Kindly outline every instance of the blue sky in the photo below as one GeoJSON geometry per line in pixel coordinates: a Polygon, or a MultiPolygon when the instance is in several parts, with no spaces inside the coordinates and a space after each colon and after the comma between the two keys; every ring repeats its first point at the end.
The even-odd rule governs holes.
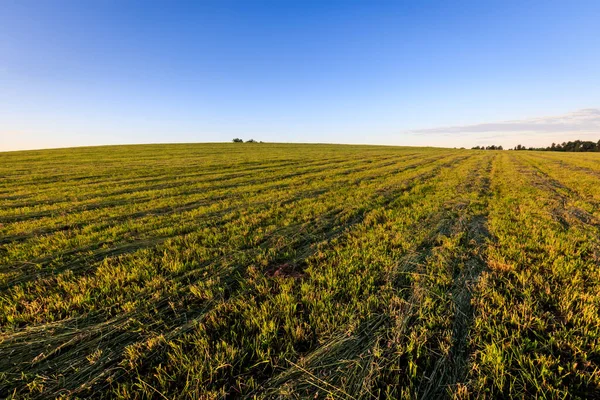
{"type": "MultiPolygon", "coordinates": [[[[600,1],[391,1],[206,1],[202,2],[148,1],[22,1],[0,0],[0,150],[123,143],[230,141],[233,137],[282,142],[370,143],[400,145],[469,146],[496,143],[511,147],[517,144],[545,145],[561,135],[560,129],[529,131],[507,130],[483,131],[471,128],[504,121],[522,122],[546,117],[562,123],[572,115],[580,122],[582,108],[594,114],[600,103],[600,1]]],[[[600,117],[585,130],[565,131],[564,138],[600,136],[600,117]]]]}

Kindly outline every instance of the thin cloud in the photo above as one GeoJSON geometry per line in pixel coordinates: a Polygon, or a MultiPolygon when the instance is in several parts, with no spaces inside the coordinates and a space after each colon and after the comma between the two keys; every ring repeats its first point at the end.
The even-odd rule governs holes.
{"type": "Polygon", "coordinates": [[[495,134],[487,137],[502,137],[502,134],[512,134],[516,133],[527,134],[577,133],[600,133],[600,109],[590,108],[559,116],[536,118],[531,119],[479,124],[462,126],[445,127],[414,130],[409,131],[413,134],[424,135],[432,134],[448,136],[452,135],[469,134],[495,134]]]}

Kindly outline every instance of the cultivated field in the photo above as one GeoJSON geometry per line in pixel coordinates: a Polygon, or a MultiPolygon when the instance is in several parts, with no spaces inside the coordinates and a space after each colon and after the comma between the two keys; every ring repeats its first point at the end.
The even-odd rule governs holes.
{"type": "Polygon", "coordinates": [[[600,154],[454,150],[356,146],[251,144],[247,143],[103,147],[0,154],[0,398],[102,397],[139,398],[362,398],[600,398],[600,154]]]}

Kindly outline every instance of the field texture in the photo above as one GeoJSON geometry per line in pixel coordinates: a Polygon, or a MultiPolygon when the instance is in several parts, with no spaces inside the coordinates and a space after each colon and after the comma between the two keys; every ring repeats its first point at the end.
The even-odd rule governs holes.
{"type": "Polygon", "coordinates": [[[600,398],[600,154],[453,150],[355,146],[242,144],[103,147],[0,154],[0,398],[104,397],[109,398],[406,398],[600,398]]]}

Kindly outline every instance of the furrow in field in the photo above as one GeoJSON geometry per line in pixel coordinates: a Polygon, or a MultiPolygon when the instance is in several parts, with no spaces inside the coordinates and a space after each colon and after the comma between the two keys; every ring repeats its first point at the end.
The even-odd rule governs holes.
{"type": "Polygon", "coordinates": [[[597,373],[600,369],[597,357],[599,349],[600,327],[597,322],[600,309],[596,300],[600,294],[598,259],[600,244],[597,227],[574,219],[563,221],[555,217],[565,206],[568,211],[575,193],[541,171],[532,160],[535,155],[502,154],[498,167],[498,176],[493,182],[489,211],[488,227],[495,240],[487,250],[489,268],[478,282],[475,300],[476,315],[471,343],[474,349],[468,383],[464,395],[481,393],[485,390],[491,396],[558,398],[566,397],[587,398],[598,396],[600,384],[597,373]]]}
{"type": "MultiPolygon", "coordinates": [[[[40,175],[41,182],[31,182],[32,191],[21,192],[19,196],[11,195],[10,200],[22,200],[29,197],[35,198],[41,196],[47,199],[61,198],[66,193],[92,192],[100,194],[104,192],[115,194],[126,193],[136,188],[149,187],[173,184],[173,180],[177,181],[189,179],[201,181],[218,179],[220,177],[226,177],[230,179],[247,177],[257,173],[285,168],[292,168],[298,166],[298,162],[288,161],[266,161],[262,163],[255,163],[251,166],[235,163],[214,168],[207,165],[191,163],[184,166],[171,166],[161,169],[153,168],[135,169],[119,169],[101,174],[102,180],[93,180],[95,178],[88,175],[81,176],[71,180],[66,177],[57,181],[48,181],[47,175],[40,175]],[[86,178],[92,178],[91,181],[81,181],[86,178]],[[113,175],[108,180],[105,175],[113,175]]],[[[17,177],[18,186],[9,181],[4,184],[22,190],[29,186],[23,182],[22,177],[17,177]]],[[[0,201],[10,204],[9,198],[0,197],[0,201]]],[[[62,201],[69,201],[69,198],[62,201]]]]}
{"type": "Polygon", "coordinates": [[[600,214],[596,215],[592,214],[600,208],[600,198],[594,200],[593,193],[599,195],[597,188],[597,182],[593,182],[586,188],[586,181],[580,176],[575,175],[565,179],[564,175],[560,172],[560,165],[554,168],[542,165],[534,159],[522,157],[514,161],[519,163],[521,172],[527,175],[532,183],[542,190],[551,192],[557,203],[554,207],[548,209],[556,220],[566,226],[580,223],[600,227],[600,214]],[[560,180],[556,178],[563,178],[560,180]]]}
{"type": "MultiPolygon", "coordinates": [[[[267,161],[252,168],[235,165],[225,168],[224,172],[221,168],[209,168],[203,165],[189,165],[180,171],[176,170],[162,171],[162,175],[157,176],[155,172],[146,178],[134,177],[138,175],[129,176],[117,175],[116,181],[108,181],[108,185],[102,185],[96,188],[95,182],[90,189],[90,184],[83,184],[76,182],[71,188],[68,181],[60,186],[61,190],[54,188],[54,192],[42,192],[45,198],[60,198],[66,193],[78,192],[78,199],[89,199],[88,196],[93,195],[92,199],[125,194],[137,191],[147,191],[164,188],[177,187],[187,182],[200,183],[223,182],[238,179],[246,179],[260,174],[277,173],[288,170],[300,172],[304,169],[314,167],[322,168],[329,165],[358,163],[361,160],[336,157],[317,160],[276,163],[272,165],[267,161]],[[230,168],[233,172],[227,172],[230,168]],[[85,196],[82,198],[82,190],[85,196]],[[153,185],[146,185],[153,182],[153,185]]],[[[390,159],[390,155],[380,156],[368,161],[377,161],[382,158],[390,159]]],[[[415,157],[414,153],[403,154],[400,158],[415,157]]],[[[40,195],[40,188],[36,187],[35,195],[40,195]]],[[[70,201],[74,200],[69,198],[61,201],[70,201]]],[[[57,185],[49,185],[53,188],[57,185]]]]}
{"type": "MultiPolygon", "coordinates": [[[[155,230],[151,231],[147,239],[141,239],[115,247],[104,249],[99,249],[90,257],[89,253],[92,249],[85,249],[69,254],[63,254],[56,263],[57,267],[44,270],[34,269],[29,272],[23,269],[21,277],[13,276],[8,283],[9,287],[34,280],[40,280],[41,284],[43,278],[55,275],[66,270],[74,272],[80,269],[87,274],[93,272],[100,262],[105,262],[106,258],[113,252],[117,254],[125,254],[130,251],[143,252],[145,245],[153,248],[176,236],[188,234],[195,229],[199,229],[198,222],[194,221],[188,227],[180,226],[170,237],[162,238],[160,234],[154,234],[155,230]],[[77,258],[77,254],[85,254],[85,258],[77,258]],[[71,262],[68,257],[74,258],[71,262]]],[[[268,207],[269,213],[252,223],[258,226],[270,215],[285,215],[288,209],[293,209],[299,199],[298,198],[284,207],[268,207]]],[[[218,215],[210,225],[213,230],[235,221],[241,217],[238,212],[230,215],[218,215]]],[[[347,194],[335,192],[328,195],[331,209],[335,211],[338,207],[341,195],[352,196],[354,192],[349,190],[347,194]]],[[[434,163],[425,168],[434,169],[442,168],[453,160],[443,164],[438,165],[434,163]]],[[[367,188],[363,188],[369,196],[380,196],[376,193],[372,194],[367,188]]],[[[310,210],[309,203],[301,207],[310,210]]],[[[316,200],[323,204],[324,198],[316,200]]],[[[304,201],[315,203],[310,198],[304,201]]],[[[36,265],[45,260],[36,260],[36,265]]],[[[55,282],[49,281],[49,285],[54,286],[55,282]]],[[[228,238],[228,234],[223,234],[222,238],[228,238]]],[[[385,182],[389,182],[389,177],[385,177],[385,182]]],[[[413,168],[408,165],[407,170],[413,168]]],[[[377,183],[380,179],[372,181],[377,183]]],[[[21,269],[28,266],[25,264],[21,269]]],[[[407,175],[406,179],[411,178],[407,175]]],[[[363,205],[361,200],[359,204],[363,205]]]]}
{"type": "MultiPolygon", "coordinates": [[[[196,191],[204,191],[217,188],[222,189],[234,188],[242,184],[250,186],[268,182],[271,176],[247,180],[247,176],[257,176],[252,171],[247,174],[237,174],[233,177],[219,176],[205,180],[200,180],[193,176],[189,179],[178,177],[170,182],[162,183],[152,186],[131,187],[126,189],[120,188],[115,191],[108,191],[104,189],[96,196],[81,202],[78,195],[77,200],[71,198],[58,203],[50,203],[50,207],[44,207],[43,211],[32,212],[28,213],[28,208],[0,216],[0,222],[9,222],[54,215],[59,212],[66,210],[71,212],[94,210],[101,208],[133,201],[137,202],[151,200],[159,197],[177,194],[181,192],[188,193],[191,185],[193,189],[200,186],[196,191]],[[67,203],[65,208],[60,208],[61,203],[67,203]],[[130,195],[130,197],[123,199],[124,194],[130,195]],[[99,204],[97,199],[103,199],[99,204]]],[[[279,179],[281,180],[314,172],[320,172],[329,165],[334,165],[338,168],[347,165],[353,165],[353,161],[319,165],[299,168],[288,174],[280,174],[279,179]]],[[[266,170],[262,173],[280,173],[280,169],[266,170]]],[[[73,189],[78,191],[82,188],[78,186],[73,189]]],[[[69,188],[63,188],[63,194],[65,190],[69,193],[69,188]]],[[[9,210],[10,206],[5,208],[9,210]]]]}
{"type": "MultiPolygon", "coordinates": [[[[385,178],[385,174],[409,170],[441,159],[444,157],[437,157],[430,159],[426,159],[419,162],[406,164],[402,163],[392,169],[386,164],[382,166],[374,166],[372,170],[368,170],[368,175],[356,175],[355,181],[367,182],[373,179],[378,179],[385,178]]],[[[137,237],[150,235],[152,237],[151,233],[162,230],[165,225],[160,223],[160,217],[151,214],[148,218],[153,224],[145,228],[144,225],[136,226],[128,219],[128,224],[123,226],[123,231],[127,236],[131,231],[136,232],[137,237]]],[[[193,215],[194,219],[191,223],[187,222],[191,229],[197,228],[199,214],[192,207],[192,211],[188,213],[183,210],[176,210],[168,215],[174,217],[166,220],[166,225],[170,226],[182,224],[178,221],[186,221],[188,217],[193,215]]],[[[249,207],[248,201],[244,198],[239,202],[239,206],[229,206],[229,210],[220,210],[211,213],[216,215],[212,218],[222,221],[228,220],[228,214],[236,217],[236,212],[240,210],[240,207],[249,207]]],[[[60,258],[60,263],[64,264],[69,261],[64,258],[81,253],[86,253],[94,250],[100,240],[89,238],[94,243],[88,248],[84,248],[80,251],[74,250],[62,254],[60,258]]],[[[281,189],[287,194],[287,199],[279,199],[279,206],[283,206],[288,202],[304,198],[303,196],[297,197],[298,193],[291,191],[288,184],[281,189]]],[[[272,207],[273,199],[278,197],[274,191],[261,189],[264,193],[265,199],[263,203],[264,207],[272,207]]],[[[34,260],[28,259],[26,265],[38,265],[50,262],[52,259],[38,259],[34,260]]],[[[256,193],[249,190],[244,194],[248,197],[253,197],[252,206],[260,205],[260,198],[256,198],[256,193]]],[[[168,237],[176,236],[187,233],[190,230],[185,228],[186,223],[178,228],[179,229],[168,237]]],[[[343,187],[347,181],[335,182],[335,178],[337,174],[331,173],[327,176],[334,181],[333,187],[343,187]]],[[[319,196],[328,194],[321,189],[317,188],[310,191],[313,195],[319,196]]],[[[332,184],[324,180],[323,182],[315,181],[323,188],[331,188],[332,184]]],[[[24,242],[21,247],[30,249],[30,251],[36,249],[28,242],[24,242]]],[[[115,232],[110,239],[114,246],[119,245],[115,237],[115,232]]],[[[10,249],[14,253],[19,254],[18,249],[14,247],[15,243],[13,242],[10,249]]],[[[106,222],[102,222],[102,229],[108,229],[111,225],[106,225],[106,222]]],[[[129,247],[136,245],[129,240],[125,245],[129,247]]],[[[52,257],[56,257],[57,250],[55,247],[52,251],[52,257]]],[[[210,219],[203,221],[210,223],[210,219]]],[[[75,243],[82,243],[78,239],[75,243]]],[[[8,259],[5,264],[10,265],[8,259]]],[[[14,268],[8,268],[14,271],[14,268]]],[[[160,234],[157,236],[165,236],[160,234]]],[[[211,218],[209,213],[208,217],[211,218]]]]}
{"type": "MultiPolygon", "coordinates": [[[[333,240],[331,241],[327,240],[320,245],[319,253],[323,251],[322,249],[326,248],[331,242],[336,244],[344,242],[342,241],[333,240]]],[[[289,273],[291,278],[297,276],[298,272],[302,274],[307,273],[301,269],[298,271],[297,269],[293,269],[284,273],[289,273]]],[[[429,179],[432,177],[430,176],[425,179],[419,183],[418,187],[425,186],[429,186],[429,179]]],[[[347,237],[348,235],[352,235],[353,230],[347,230],[343,237],[347,237]]],[[[380,205],[380,206],[385,208],[389,204],[386,200],[384,203],[380,205]]],[[[361,222],[354,225],[357,228],[361,227],[364,224],[360,221],[361,222]]],[[[294,265],[296,263],[292,262],[283,264],[287,267],[290,264],[294,265]]],[[[399,200],[396,196],[392,196],[393,201],[397,201],[399,200]]],[[[373,210],[373,208],[369,208],[369,215],[373,210]]],[[[144,362],[144,366],[148,365],[148,362],[144,362]]],[[[220,319],[223,317],[219,317],[216,319],[220,319]]],[[[341,240],[345,240],[342,237],[341,240]]],[[[378,207],[375,208],[379,209],[379,206],[378,207]]]]}
{"type": "MultiPolygon", "coordinates": [[[[231,187],[205,187],[185,192],[187,193],[157,197],[155,193],[152,198],[158,197],[157,199],[142,203],[136,202],[132,205],[128,207],[120,207],[126,210],[133,207],[139,212],[129,215],[126,213],[120,212],[119,208],[110,207],[109,209],[101,210],[94,210],[94,212],[85,212],[86,216],[91,215],[95,216],[92,220],[116,218],[118,220],[137,217],[137,215],[144,216],[143,212],[148,212],[149,214],[160,213],[164,210],[164,206],[156,208],[159,204],[167,202],[169,207],[176,212],[186,201],[192,204],[196,201],[205,201],[209,204],[226,198],[226,196],[233,197],[237,193],[244,194],[244,199],[258,193],[267,192],[274,189],[287,187],[286,183],[290,177],[275,176],[268,179],[269,185],[264,186],[239,183],[231,187]],[[231,188],[238,189],[231,192],[231,188]],[[258,186],[256,189],[252,186],[258,186]]],[[[330,171],[324,170],[319,170],[304,177],[304,179],[317,179],[321,177],[331,180],[346,170],[344,169],[330,171]]],[[[71,218],[76,218],[78,214],[71,211],[66,217],[71,218]]],[[[44,223],[44,226],[49,226],[45,219],[39,219],[35,222],[44,223]]],[[[57,218],[47,218],[48,222],[57,220],[57,218]]],[[[120,201],[126,203],[132,201],[132,199],[128,199],[120,201]]],[[[58,228],[64,231],[64,224],[58,228]]],[[[85,221],[89,221],[88,217],[85,221]]]]}
{"type": "MultiPolygon", "coordinates": [[[[438,167],[437,168],[438,173],[441,170],[442,166],[438,167]]],[[[421,174],[420,178],[425,179],[426,177],[421,174]]],[[[265,246],[269,247],[269,243],[264,243],[265,246]]],[[[329,229],[327,229],[324,231],[329,231],[329,229]]],[[[456,162],[456,161],[457,160],[453,161],[456,162]]],[[[392,193],[389,194],[392,195],[392,193]]]]}
{"type": "MultiPolygon", "coordinates": [[[[489,172],[485,167],[491,162],[491,158],[462,165],[462,171],[470,171],[466,177],[459,168],[440,182],[420,201],[428,204],[425,221],[418,219],[401,230],[415,234],[417,240],[403,251],[396,266],[387,275],[389,297],[384,297],[380,306],[384,309],[355,327],[345,327],[329,341],[318,347],[299,361],[299,365],[289,363],[289,368],[268,381],[259,393],[266,396],[293,394],[297,397],[312,396],[324,390],[337,397],[347,398],[393,396],[413,396],[427,392],[430,379],[444,380],[432,373],[441,370],[453,371],[464,358],[464,334],[469,331],[468,321],[460,313],[466,313],[465,299],[469,295],[458,292],[471,290],[458,285],[475,280],[482,261],[471,260],[471,250],[467,249],[459,256],[447,257],[445,241],[452,237],[456,240],[468,241],[474,237],[480,238],[483,221],[479,214],[485,211],[485,205],[478,196],[487,196],[486,184],[489,172]],[[444,333],[433,329],[430,339],[419,345],[431,349],[423,351],[418,360],[411,360],[411,345],[407,338],[425,316],[432,299],[426,297],[437,291],[443,298],[446,315],[437,317],[452,321],[455,333],[447,339],[449,351],[445,358],[435,350],[435,336],[444,333]],[[464,227],[473,227],[473,236],[468,239],[461,234],[464,227]],[[440,270],[433,260],[441,257],[445,266],[440,270]],[[447,193],[453,193],[452,200],[442,201],[447,193]],[[436,280],[445,275],[445,284],[436,280]],[[465,215],[468,208],[475,216],[465,215]],[[444,363],[453,364],[445,368],[444,363]],[[482,167],[483,173],[476,172],[482,167]],[[436,361],[444,361],[441,366],[436,361]]],[[[401,208],[394,211],[402,221],[404,212],[401,208]]],[[[482,246],[483,238],[475,246],[482,246]]],[[[386,292],[384,284],[381,292],[386,292]]],[[[431,324],[430,320],[421,323],[431,324]]]]}
{"type": "MultiPolygon", "coordinates": [[[[319,161],[307,160],[297,156],[296,159],[270,160],[246,162],[240,162],[230,158],[229,162],[215,165],[200,163],[193,159],[183,159],[173,165],[172,159],[167,162],[164,168],[159,169],[155,164],[143,163],[140,167],[136,165],[124,170],[122,163],[100,176],[105,179],[98,181],[82,182],[89,174],[74,177],[78,180],[72,186],[66,175],[60,182],[48,181],[48,174],[40,174],[39,180],[31,184],[36,186],[30,194],[60,195],[65,191],[56,191],[57,183],[68,192],[78,189],[89,189],[89,186],[98,186],[99,190],[113,189],[117,185],[129,185],[141,183],[146,183],[190,177],[198,179],[218,179],[223,175],[231,177],[247,177],[258,172],[276,169],[298,167],[325,162],[330,162],[353,160],[359,160],[360,158],[350,156],[341,158],[336,153],[332,153],[331,157],[325,158],[319,157],[319,161]],[[113,178],[106,179],[104,175],[113,175],[113,178]],[[50,191],[41,190],[48,185],[50,191]],[[203,172],[197,172],[198,168],[203,172]],[[152,169],[147,168],[152,165],[152,169]]],[[[403,152],[395,157],[414,156],[414,152],[403,152]]],[[[4,184],[12,188],[14,193],[15,184],[5,179],[4,184]]],[[[18,187],[22,188],[24,184],[22,177],[14,181],[19,183],[18,187]]],[[[376,154],[371,160],[375,160],[389,155],[376,154]]],[[[25,198],[25,192],[18,196],[11,195],[10,198],[25,198]]],[[[98,166],[94,165],[90,169],[97,172],[98,166]]],[[[73,169],[71,165],[67,165],[69,169],[73,169]]],[[[54,176],[59,175],[54,170],[54,176]]]]}
{"type": "MultiPolygon", "coordinates": [[[[297,179],[316,179],[323,178],[332,180],[338,175],[343,175],[343,173],[355,172],[359,170],[367,170],[369,166],[373,169],[377,166],[371,163],[358,167],[353,167],[345,169],[339,167],[345,167],[347,163],[340,163],[332,170],[327,170],[326,166],[306,171],[298,171],[289,176],[283,175],[276,175],[272,177],[264,178],[259,182],[250,181],[237,183],[232,185],[212,185],[207,187],[193,188],[183,188],[174,193],[154,193],[149,197],[140,202],[140,199],[130,198],[117,200],[125,207],[110,207],[98,205],[94,207],[93,213],[87,211],[85,215],[94,215],[94,219],[102,218],[104,213],[109,217],[115,214],[121,216],[120,208],[128,209],[132,207],[138,210],[144,210],[148,207],[152,207],[150,203],[163,203],[167,201],[171,204],[176,204],[180,197],[182,201],[194,194],[199,195],[201,199],[207,199],[206,193],[210,193],[214,201],[222,199],[224,195],[232,196],[236,191],[247,195],[247,190],[252,190],[253,186],[258,186],[262,192],[278,188],[287,188],[286,182],[291,182],[296,181],[302,183],[305,181],[297,179]],[[269,183],[269,185],[262,186],[257,183],[269,183]]],[[[38,214],[35,223],[43,223],[47,226],[48,222],[60,220],[56,216],[43,219],[38,214]]],[[[78,214],[71,209],[65,217],[73,218],[78,214]]],[[[383,166],[390,165],[394,162],[389,162],[383,166]]],[[[352,166],[352,162],[347,165],[352,166]]],[[[19,225],[23,225],[22,220],[19,225]]],[[[10,224],[5,230],[10,228],[10,224]]]]}

